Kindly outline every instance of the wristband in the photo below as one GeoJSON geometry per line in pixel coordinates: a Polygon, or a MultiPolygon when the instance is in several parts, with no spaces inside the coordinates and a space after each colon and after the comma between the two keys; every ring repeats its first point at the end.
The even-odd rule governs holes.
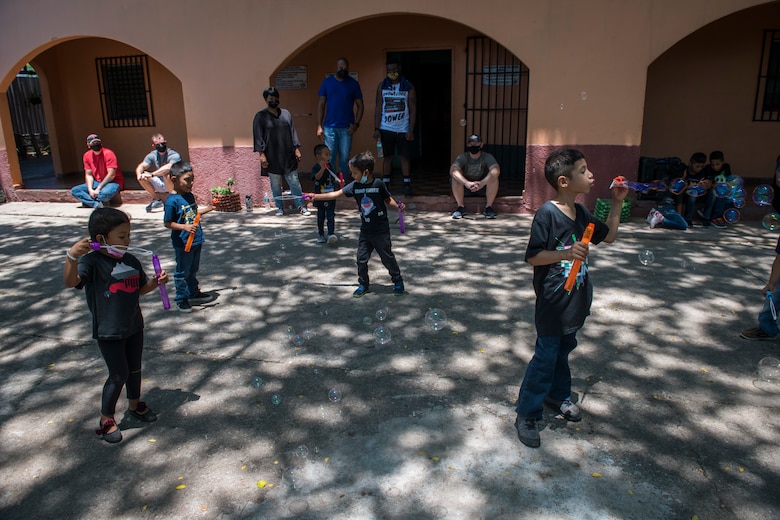
{"type": "Polygon", "coordinates": [[[69,249],[67,252],[66,250],[66,255],[67,259],[72,260],[70,261],[78,262],[78,257],[76,257],[70,254],[69,249]]]}

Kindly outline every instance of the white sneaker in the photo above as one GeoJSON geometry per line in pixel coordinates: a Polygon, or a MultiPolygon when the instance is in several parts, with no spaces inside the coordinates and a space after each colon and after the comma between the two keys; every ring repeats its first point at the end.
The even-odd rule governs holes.
{"type": "Polygon", "coordinates": [[[334,244],[338,241],[338,237],[334,234],[330,234],[332,235],[329,235],[327,240],[328,244],[334,244]]]}
{"type": "Polygon", "coordinates": [[[277,208],[275,215],[278,216],[283,216],[284,214],[284,212],[282,208],[277,208]]]}
{"type": "Polygon", "coordinates": [[[664,220],[664,216],[657,210],[653,208],[647,218],[648,223],[652,229],[661,224],[664,220]]]}
{"type": "Polygon", "coordinates": [[[300,211],[301,215],[306,216],[310,216],[311,214],[311,212],[305,207],[307,206],[301,206],[300,211]]]}
{"type": "Polygon", "coordinates": [[[326,239],[324,235],[323,234],[319,234],[317,239],[316,242],[319,243],[326,243],[326,239]]]}

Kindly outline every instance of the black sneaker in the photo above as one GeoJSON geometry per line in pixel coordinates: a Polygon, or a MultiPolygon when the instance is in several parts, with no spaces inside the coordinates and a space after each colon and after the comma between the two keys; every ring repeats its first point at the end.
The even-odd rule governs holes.
{"type": "Polygon", "coordinates": [[[546,398],[544,403],[561,414],[566,421],[578,422],[582,419],[581,414],[579,409],[571,400],[567,399],[562,401],[546,398]]]}
{"type": "Polygon", "coordinates": [[[459,206],[452,214],[452,218],[455,219],[461,219],[466,214],[466,210],[464,206],[459,206]]]}
{"type": "Polygon", "coordinates": [[[405,290],[403,282],[399,282],[394,285],[393,293],[396,295],[400,295],[404,294],[405,290]]]}
{"type": "Polygon", "coordinates": [[[751,340],[773,340],[778,336],[774,335],[771,335],[766,332],[759,326],[751,329],[747,329],[740,332],[739,336],[744,339],[751,340]]]}
{"type": "Polygon", "coordinates": [[[722,218],[715,218],[711,220],[711,224],[713,228],[720,229],[726,229],[727,227],[725,223],[722,218]]]}
{"type": "Polygon", "coordinates": [[[192,312],[192,307],[189,302],[188,300],[182,300],[176,302],[177,307],[180,312],[188,313],[192,312]]]}
{"type": "Polygon", "coordinates": [[[210,293],[206,293],[199,290],[198,293],[190,297],[188,301],[192,306],[192,304],[196,305],[200,304],[205,303],[212,300],[212,296],[210,293]]]}
{"type": "Polygon", "coordinates": [[[371,291],[370,290],[367,286],[361,285],[359,285],[357,289],[353,292],[353,297],[358,298],[362,297],[362,296],[367,293],[371,291]]]}
{"type": "Polygon", "coordinates": [[[412,188],[411,183],[405,182],[403,187],[403,191],[405,196],[408,197],[412,196],[412,188]]]}
{"type": "Polygon", "coordinates": [[[488,219],[495,219],[497,214],[493,211],[492,207],[488,206],[488,208],[487,206],[483,212],[483,213],[487,220],[488,219]]]}
{"type": "Polygon", "coordinates": [[[694,226],[694,225],[692,221],[693,220],[685,219],[685,221],[687,225],[689,228],[693,228],[694,226]]]}
{"type": "Polygon", "coordinates": [[[537,419],[527,418],[521,418],[519,415],[516,419],[515,424],[519,440],[525,445],[532,448],[536,448],[540,446],[540,436],[536,426],[537,419]]]}

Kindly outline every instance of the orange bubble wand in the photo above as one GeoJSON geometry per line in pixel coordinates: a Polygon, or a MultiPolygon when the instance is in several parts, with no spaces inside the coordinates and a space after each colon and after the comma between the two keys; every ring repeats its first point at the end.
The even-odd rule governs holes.
{"type": "Polygon", "coordinates": [[[193,242],[201,216],[201,214],[197,214],[193,222],[196,227],[196,230],[190,234],[185,245],[184,250],[185,252],[189,253],[191,249],[193,242]]]}
{"type": "MultiPolygon", "coordinates": [[[[580,270],[582,261],[578,259],[575,259],[572,264],[566,281],[564,287],[564,291],[571,292],[574,287],[577,276],[580,270]]],[[[589,244],[595,229],[595,224],[590,222],[584,231],[581,241],[586,244],[589,244]]]]}

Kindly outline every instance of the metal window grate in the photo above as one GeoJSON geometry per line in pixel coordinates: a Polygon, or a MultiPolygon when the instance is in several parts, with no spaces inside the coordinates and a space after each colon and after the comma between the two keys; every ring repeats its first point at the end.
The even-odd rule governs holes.
{"type": "Polygon", "coordinates": [[[151,87],[149,79],[148,57],[143,55],[103,58],[96,58],[96,67],[104,128],[128,127],[150,127],[155,125],[154,118],[151,87]]]}
{"type": "Polygon", "coordinates": [[[764,34],[758,80],[754,106],[753,121],[767,121],[776,122],[780,121],[780,30],[765,30],[764,34]]]}
{"type": "Polygon", "coordinates": [[[486,36],[467,37],[465,114],[469,125],[464,130],[464,145],[468,134],[474,133],[479,134],[485,144],[484,150],[494,155],[501,168],[502,183],[509,181],[511,193],[521,194],[524,189],[527,127],[529,70],[514,54],[486,36]]]}

